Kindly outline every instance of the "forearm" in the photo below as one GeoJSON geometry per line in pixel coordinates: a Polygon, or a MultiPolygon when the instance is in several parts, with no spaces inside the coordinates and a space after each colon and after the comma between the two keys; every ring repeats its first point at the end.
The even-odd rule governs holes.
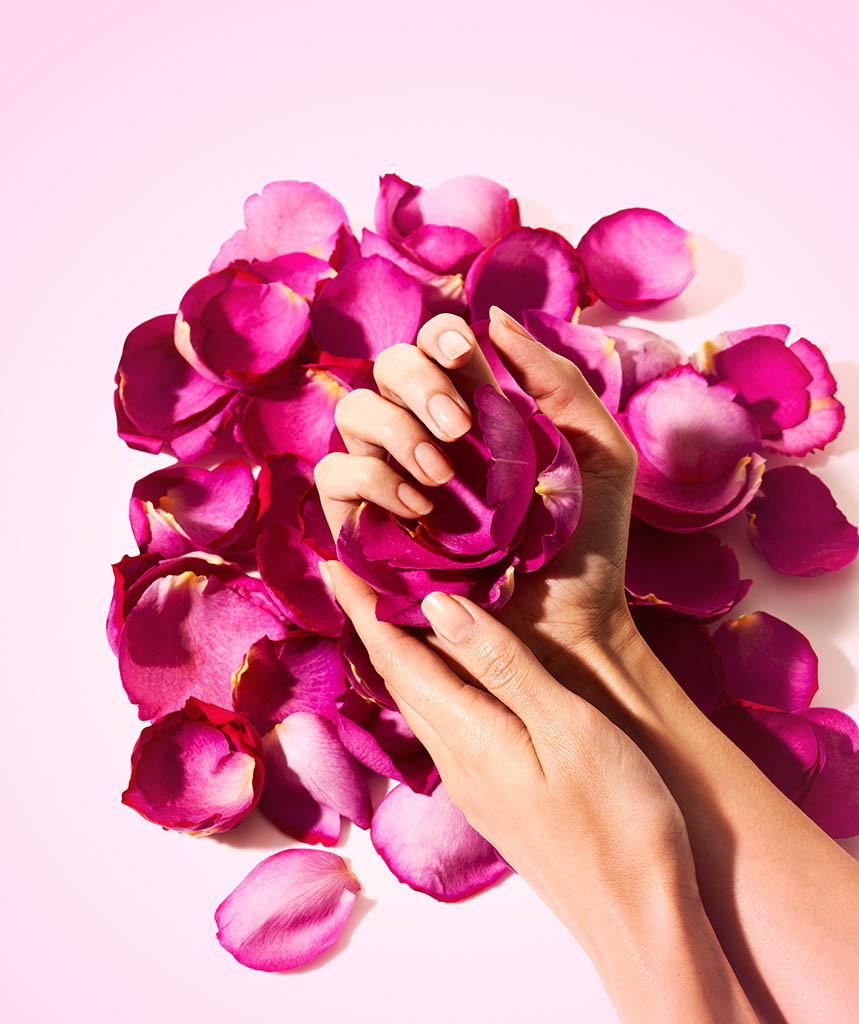
{"type": "Polygon", "coordinates": [[[859,999],[859,948],[844,937],[854,933],[859,900],[859,866],[766,778],[752,762],[697,709],[637,634],[630,634],[620,646],[587,654],[590,668],[605,689],[604,710],[635,739],[662,776],[683,812],[692,848],[701,897],[721,943],[745,989],[765,1021],[835,1019],[859,999]],[[814,951],[815,963],[813,984],[808,971],[808,951],[814,951]]]}

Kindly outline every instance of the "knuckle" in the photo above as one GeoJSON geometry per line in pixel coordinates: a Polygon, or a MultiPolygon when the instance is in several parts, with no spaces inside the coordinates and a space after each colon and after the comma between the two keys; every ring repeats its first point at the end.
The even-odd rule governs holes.
{"type": "Polygon", "coordinates": [[[396,343],[381,351],[376,358],[374,365],[374,377],[378,381],[380,376],[384,376],[391,366],[408,357],[408,353],[414,350],[414,346],[403,343],[396,343]]]}
{"type": "Polygon", "coordinates": [[[335,424],[339,427],[349,422],[355,415],[361,406],[372,400],[369,396],[376,396],[370,389],[358,388],[349,392],[336,402],[334,412],[335,424]]]}
{"type": "Polygon", "coordinates": [[[482,681],[492,690],[509,689],[516,686],[519,675],[517,653],[512,644],[501,645],[484,643],[480,645],[477,653],[482,672],[482,681]]]}
{"type": "Polygon", "coordinates": [[[314,482],[319,490],[324,492],[328,481],[332,478],[332,474],[337,471],[337,465],[340,461],[339,456],[342,453],[329,453],[322,458],[315,466],[313,472],[314,482]]]}

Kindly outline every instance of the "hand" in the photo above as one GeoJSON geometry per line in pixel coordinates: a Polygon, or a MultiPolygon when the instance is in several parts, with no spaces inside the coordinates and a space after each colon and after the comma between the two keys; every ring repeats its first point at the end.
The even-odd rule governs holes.
{"type": "Polygon", "coordinates": [[[374,591],[336,561],[324,563],[323,573],[411,728],[430,752],[451,797],[472,824],[549,905],[589,952],[623,1020],[751,1021],[755,1019],[702,909],[683,816],[655,769],[631,739],[593,707],[552,678],[523,643],[493,617],[466,599],[433,592],[421,604],[433,628],[435,652],[418,636],[376,618],[374,591]]]}
{"type": "MultiPolygon", "coordinates": [[[[635,633],[624,596],[623,581],[630,510],[637,458],[631,444],[572,362],[546,349],[511,318],[493,306],[489,328],[490,340],[514,377],[569,440],[579,462],[583,480],[583,503],[579,523],[568,545],[540,571],[517,575],[512,598],[499,615],[548,667],[556,666],[563,682],[599,701],[579,667],[570,664],[570,654],[618,641],[635,633]]],[[[467,323],[457,315],[441,314],[422,325],[415,346],[396,345],[379,354],[373,371],[381,394],[359,388],[346,396],[336,405],[336,421],[349,454],[329,454],[316,468],[316,478],[334,537],[355,498],[367,499],[399,515],[412,518],[429,512],[430,503],[385,461],[389,452],[420,483],[432,487],[448,481],[453,471],[436,440],[451,441],[468,432],[472,413],[459,391],[469,394],[480,383],[497,383],[467,323]]]]}

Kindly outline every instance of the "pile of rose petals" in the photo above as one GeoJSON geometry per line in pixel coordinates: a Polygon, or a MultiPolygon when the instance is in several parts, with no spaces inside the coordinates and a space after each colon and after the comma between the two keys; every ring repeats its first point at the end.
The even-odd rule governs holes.
{"type": "MultiPolygon", "coordinates": [[[[832,442],[845,420],[834,380],[821,349],[779,323],[722,332],[688,359],[672,342],[637,326],[583,326],[579,312],[598,301],[624,314],[648,310],[679,295],[695,274],[690,234],[657,211],[632,207],[597,220],[575,246],[555,230],[521,226],[518,203],[500,184],[466,175],[425,190],[389,173],[380,179],[373,230],[354,236],[343,205],[313,182],[276,181],[246,201],[244,226],[223,244],[206,275],[190,285],[173,310],[136,326],[125,341],[116,376],[115,408],[119,435],[133,448],[177,458],[134,484],[128,513],[138,552],[117,562],[107,629],[126,693],[144,721],[123,801],[152,823],[200,836],[230,830],[255,808],[291,839],[327,848],[339,843],[344,818],[369,831],[374,846],[398,880],[439,900],[455,902],[483,889],[511,870],[449,799],[431,759],[396,708],[355,632],[321,582],[318,560],[338,557],[379,591],[379,616],[409,626],[425,625],[419,600],[433,589],[465,594],[494,610],[510,598],[518,573],[540,571],[577,527],[582,482],[571,446],[506,372],[488,340],[487,315],[494,303],[516,316],[543,343],[574,361],[631,440],[639,456],[626,576],[628,599],[643,635],[699,707],[805,812],[836,838],[859,833],[859,729],[839,710],[809,707],[817,688],[817,657],[802,633],[762,611],[711,626],[749,592],[734,551],[709,529],[744,511],[752,544],[775,571],[802,577],[839,570],[855,558],[859,539],[822,480],[793,460],[832,442]],[[485,386],[466,396],[475,412],[472,431],[446,448],[458,474],[433,494],[434,510],[416,525],[366,503],[348,517],[338,538],[331,537],[313,480],[313,467],[327,452],[345,449],[334,422],[334,406],[351,388],[373,388],[372,360],[389,345],[414,342],[419,327],[439,311],[466,316],[499,377],[504,396],[485,386]],[[367,785],[375,775],[396,783],[375,808],[367,785]]],[[[336,942],[361,886],[339,855],[319,848],[288,848],[261,861],[215,911],[219,941],[244,965],[273,972],[306,963],[336,942]]]]}

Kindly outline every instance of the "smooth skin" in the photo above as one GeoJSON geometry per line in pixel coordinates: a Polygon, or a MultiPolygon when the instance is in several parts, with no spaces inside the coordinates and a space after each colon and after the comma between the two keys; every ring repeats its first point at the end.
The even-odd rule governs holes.
{"type": "MultiPolygon", "coordinates": [[[[635,451],[573,363],[546,349],[512,318],[493,306],[489,337],[510,372],[570,441],[582,470],[584,499],[580,522],[569,544],[541,571],[517,576],[513,597],[496,619],[462,598],[430,594],[422,606],[434,629],[423,639],[374,618],[374,592],[335,561],[327,564],[336,599],[353,621],[402,712],[435,759],[444,782],[470,822],[541,895],[592,956],[618,1012],[626,1020],[754,1021],[746,995],[762,1021],[840,1021],[859,1000],[859,941],[844,941],[857,935],[859,865],[800,811],[697,709],[638,634],[626,604],[622,581],[636,461],[635,451]],[[472,620],[465,633],[452,625],[455,612],[472,620]]],[[[365,499],[408,518],[428,513],[432,504],[386,461],[389,452],[414,480],[429,487],[449,480],[453,472],[438,442],[462,437],[472,422],[467,399],[479,383],[496,383],[467,323],[445,313],[423,325],[415,346],[395,346],[379,355],[374,371],[380,392],[353,391],[338,403],[335,416],[349,454],[330,454],[317,465],[316,479],[334,535],[351,507],[365,499]]]]}

